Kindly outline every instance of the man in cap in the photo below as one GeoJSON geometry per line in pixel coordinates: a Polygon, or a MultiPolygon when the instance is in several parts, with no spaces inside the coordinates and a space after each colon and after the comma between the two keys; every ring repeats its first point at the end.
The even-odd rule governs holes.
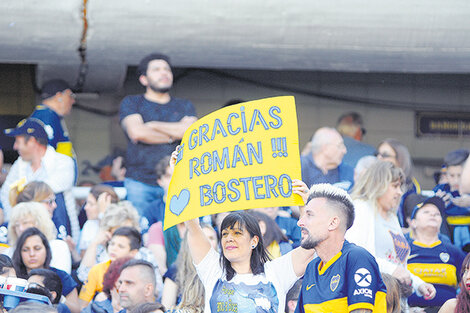
{"type": "Polygon", "coordinates": [[[14,149],[19,153],[19,158],[14,162],[0,191],[0,195],[6,221],[8,221],[11,213],[11,206],[9,200],[9,193],[12,186],[17,186],[20,188],[32,181],[42,181],[48,184],[55,193],[57,206],[54,211],[53,220],[58,230],[58,236],[63,239],[69,234],[77,241],[79,234],[78,218],[75,208],[75,201],[71,191],[74,184],[74,162],[71,158],[55,151],[53,147],[48,144],[48,136],[44,128],[44,124],[39,119],[31,118],[20,121],[15,128],[5,130],[5,135],[15,137],[14,149]]]}
{"type": "Polygon", "coordinates": [[[173,74],[168,56],[161,54],[150,54],[142,59],[138,67],[139,81],[146,89],[144,94],[127,96],[122,101],[120,107],[120,122],[128,138],[128,146],[126,160],[126,177],[124,182],[127,192],[127,199],[132,202],[140,213],[152,201],[163,195],[163,190],[156,184],[155,167],[159,160],[173,152],[186,130],[196,119],[196,112],[190,101],[171,97],[169,92],[173,83],[173,74]]]}
{"type": "Polygon", "coordinates": [[[41,97],[42,103],[36,106],[35,110],[31,115],[31,117],[39,119],[44,123],[44,127],[48,137],[48,143],[58,152],[69,156],[75,159],[74,152],[68,134],[67,128],[63,119],[63,117],[70,114],[72,107],[75,102],[75,96],[67,82],[59,79],[54,79],[44,83],[41,90],[41,97]]]}

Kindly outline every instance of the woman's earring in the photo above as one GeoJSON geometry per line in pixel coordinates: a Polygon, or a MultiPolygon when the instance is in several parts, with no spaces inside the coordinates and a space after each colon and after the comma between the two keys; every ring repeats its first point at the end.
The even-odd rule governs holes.
{"type": "Polygon", "coordinates": [[[254,245],[252,245],[252,249],[255,249],[256,246],[254,245]]]}

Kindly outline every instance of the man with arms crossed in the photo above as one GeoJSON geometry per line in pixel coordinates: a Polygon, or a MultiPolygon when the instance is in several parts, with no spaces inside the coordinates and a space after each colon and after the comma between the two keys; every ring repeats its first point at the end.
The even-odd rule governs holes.
{"type": "Polygon", "coordinates": [[[171,97],[169,92],[173,83],[173,75],[169,58],[161,54],[150,54],[142,59],[138,67],[139,82],[146,88],[145,94],[127,96],[122,101],[120,107],[120,117],[121,125],[128,137],[128,144],[126,160],[126,176],[124,183],[127,193],[127,198],[137,209],[141,216],[145,206],[159,197],[163,196],[163,191],[156,183],[155,166],[161,158],[172,153],[188,127],[197,119],[195,109],[190,101],[171,97]]]}

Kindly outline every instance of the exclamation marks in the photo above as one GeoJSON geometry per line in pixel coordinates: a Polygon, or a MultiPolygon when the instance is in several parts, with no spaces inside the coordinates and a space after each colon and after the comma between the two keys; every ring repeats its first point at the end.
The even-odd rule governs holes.
{"type": "Polygon", "coordinates": [[[280,137],[278,138],[272,138],[271,141],[273,154],[272,155],[274,158],[279,157],[287,157],[288,155],[287,150],[286,137],[280,137]]]}

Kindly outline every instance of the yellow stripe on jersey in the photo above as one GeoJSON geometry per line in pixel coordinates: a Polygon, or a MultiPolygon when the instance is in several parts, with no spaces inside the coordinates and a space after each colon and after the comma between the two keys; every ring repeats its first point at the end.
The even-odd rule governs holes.
{"type": "Polygon", "coordinates": [[[407,265],[408,270],[413,274],[419,277],[424,281],[428,283],[437,284],[443,284],[451,286],[456,286],[457,282],[456,267],[450,264],[440,264],[418,263],[412,263],[407,265]]]}
{"type": "Polygon", "coordinates": [[[442,242],[439,240],[429,245],[419,242],[415,240],[414,242],[413,240],[413,244],[420,247],[427,248],[432,248],[437,246],[441,244],[442,242]]]}
{"type": "Polygon", "coordinates": [[[344,298],[335,299],[316,304],[305,304],[304,307],[305,313],[326,313],[333,312],[331,313],[340,312],[347,312],[348,308],[347,297],[342,297],[344,298]]]}
{"type": "Polygon", "coordinates": [[[323,275],[328,268],[337,260],[339,259],[339,258],[342,254],[342,252],[340,251],[331,259],[325,264],[324,265],[322,260],[318,265],[318,271],[319,275],[323,275]]]}
{"type": "Polygon", "coordinates": [[[375,313],[387,313],[386,298],[386,293],[380,291],[375,294],[375,301],[374,305],[367,303],[358,303],[352,304],[348,308],[347,297],[326,301],[322,303],[316,304],[305,304],[304,309],[305,313],[325,313],[350,312],[354,310],[361,309],[368,309],[375,313]]]}
{"type": "Polygon", "coordinates": [[[72,145],[72,143],[70,142],[58,142],[57,145],[56,152],[66,155],[73,158],[72,145]]]}
{"type": "Polygon", "coordinates": [[[447,218],[447,222],[451,225],[470,225],[470,216],[448,216],[447,218]]]}

